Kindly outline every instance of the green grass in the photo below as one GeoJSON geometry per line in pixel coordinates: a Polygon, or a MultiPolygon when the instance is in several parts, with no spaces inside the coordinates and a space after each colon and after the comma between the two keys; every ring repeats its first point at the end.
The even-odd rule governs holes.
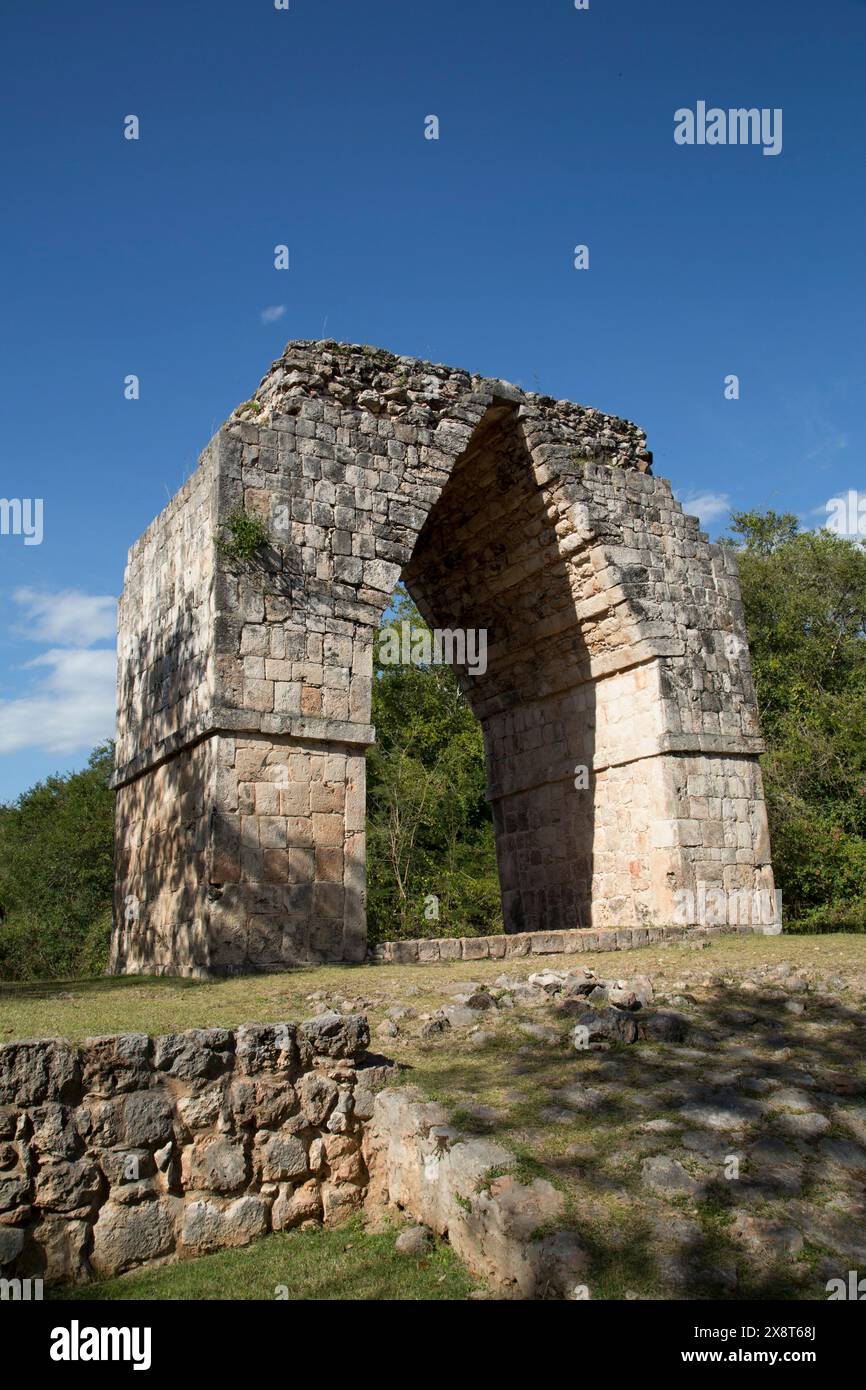
{"type": "Polygon", "coordinates": [[[396,1254],[394,1246],[398,1225],[375,1232],[365,1230],[359,1217],[334,1228],[322,1228],[269,1236],[247,1247],[132,1272],[110,1280],[50,1292],[49,1297],[62,1300],[278,1300],[299,1301],[354,1300],[402,1301],[451,1301],[467,1299],[471,1292],[482,1287],[471,1277],[445,1242],[437,1242],[422,1258],[396,1254]]]}
{"type": "Polygon", "coordinates": [[[76,1042],[87,1036],[136,1030],[155,1035],[196,1027],[235,1026],[249,1022],[296,1021],[314,1012],[308,997],[314,990],[335,993],[364,1003],[372,1026],[382,1021],[386,1009],[412,991],[410,1002],[420,1014],[443,1003],[443,987],[458,978],[490,982],[503,972],[522,977],[543,968],[566,969],[587,965],[603,975],[632,975],[700,963],[713,972],[728,969],[737,973],[758,964],[784,960],[825,973],[851,975],[863,979],[866,937],[856,934],[809,936],[744,936],[715,938],[710,949],[697,956],[687,946],[649,947],[634,951],[459,962],[437,965],[333,965],[217,980],[138,976],[39,982],[0,982],[0,1041],[60,1035],[76,1042]]]}

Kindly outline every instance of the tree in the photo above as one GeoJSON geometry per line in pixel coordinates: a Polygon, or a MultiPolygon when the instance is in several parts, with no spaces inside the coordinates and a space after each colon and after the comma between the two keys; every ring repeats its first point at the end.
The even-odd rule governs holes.
{"type": "Polygon", "coordinates": [[[22,794],[15,803],[0,808],[0,978],[26,979],[99,972],[107,960],[113,881],[114,793],[108,785],[113,769],[113,746],[106,743],[93,751],[84,770],[64,776],[54,775],[22,794]]]}
{"type": "MultiPolygon", "coordinates": [[[[386,663],[380,639],[374,657],[373,716],[378,741],[368,754],[368,919],[370,942],[396,937],[461,935],[501,930],[500,902],[491,813],[485,797],[485,765],[481,730],[449,666],[386,663]]],[[[384,621],[384,627],[409,623],[414,632],[427,628],[404,588],[400,587],[384,621]]]]}
{"type": "Polygon", "coordinates": [[[866,927],[866,579],[866,551],[860,543],[824,531],[800,532],[796,516],[768,511],[735,513],[730,543],[736,549],[762,729],[769,750],[762,759],[777,885],[781,888],[786,921],[798,920],[808,925],[866,927]]]}

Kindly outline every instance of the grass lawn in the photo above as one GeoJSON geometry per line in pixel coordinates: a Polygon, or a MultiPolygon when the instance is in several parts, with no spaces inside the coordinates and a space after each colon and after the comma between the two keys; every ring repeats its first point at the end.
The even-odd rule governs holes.
{"type": "MultiPolygon", "coordinates": [[[[313,1014],[318,997],[355,1003],[370,1018],[371,1030],[384,1020],[386,1010],[409,999],[417,1013],[430,1012],[446,1000],[448,986],[464,978],[489,983],[503,973],[522,978],[541,969],[578,969],[585,965],[602,975],[630,976],[640,973],[670,972],[678,960],[695,960],[693,947],[675,945],[628,951],[420,965],[325,966],[209,981],[162,977],[113,977],[25,984],[0,982],[0,1041],[58,1036],[78,1041],[87,1036],[135,1031],[158,1035],[195,1027],[236,1026],[251,1022],[297,1021],[313,1014]]],[[[830,934],[815,936],[743,936],[717,937],[699,959],[713,969],[739,972],[755,965],[784,960],[823,973],[859,977],[866,989],[866,934],[830,934]]],[[[394,1053],[402,1061],[403,1050],[394,1053]]]]}
{"type": "Polygon", "coordinates": [[[50,1298],[66,1300],[260,1300],[319,1301],[323,1300],[420,1301],[465,1300],[472,1291],[482,1288],[469,1274],[445,1242],[438,1242],[422,1257],[398,1255],[394,1248],[398,1225],[376,1232],[365,1230],[359,1217],[334,1228],[322,1228],[268,1236],[249,1246],[170,1264],[132,1271],[115,1279],[49,1292],[50,1298]]]}

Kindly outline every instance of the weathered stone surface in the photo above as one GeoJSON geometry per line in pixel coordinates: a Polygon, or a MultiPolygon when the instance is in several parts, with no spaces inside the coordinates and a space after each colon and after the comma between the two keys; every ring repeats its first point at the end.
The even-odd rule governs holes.
{"type": "Polygon", "coordinates": [[[336,1184],[326,1181],[321,1185],[321,1194],[324,1223],[330,1225],[338,1224],[360,1210],[363,1204],[365,1193],[361,1187],[350,1184],[336,1184]]]}
{"type": "Polygon", "coordinates": [[[465,1005],[454,1004],[445,1006],[442,1011],[442,1017],[451,1028],[462,1029],[477,1026],[478,1020],[476,1012],[471,1008],[465,1005]]]}
{"type": "Polygon", "coordinates": [[[635,1019],[630,1014],[613,1007],[605,1007],[598,1009],[588,1009],[577,1017],[572,1034],[573,1045],[579,1049],[585,1047],[588,1039],[590,1045],[597,1040],[610,1040],[631,1043],[637,1039],[637,1025],[635,1019]]]}
{"type": "Polygon", "coordinates": [[[395,1241],[395,1250],[399,1254],[418,1258],[428,1252],[431,1244],[431,1233],[425,1226],[415,1225],[401,1232],[395,1241]]]}
{"type": "Polygon", "coordinates": [[[10,1106],[37,1106],[47,1102],[75,1103],[79,1095],[80,1075],[77,1055],[67,1040],[49,1039],[45,1040],[7,1043],[0,1046],[0,1104],[10,1106]]]}
{"type": "Polygon", "coordinates": [[[321,1221],[323,1214],[320,1184],[310,1181],[293,1189],[291,1185],[281,1187],[280,1194],[274,1202],[271,1213],[273,1231],[289,1230],[307,1221],[321,1221]]]}
{"type": "Polygon", "coordinates": [[[158,1090],[151,1090],[119,1094],[110,1100],[98,1101],[80,1115],[79,1128],[101,1147],[158,1147],[169,1141],[173,1136],[172,1109],[169,1098],[158,1090]]]}
{"type": "MultiPolygon", "coordinates": [[[[700,945],[709,946],[711,938],[735,930],[729,925],[709,925],[697,927],[690,931],[680,926],[657,925],[644,930],[637,928],[615,932],[599,932],[588,929],[579,929],[545,936],[546,954],[566,954],[581,951],[637,949],[650,943],[650,932],[654,941],[669,942],[692,938],[700,945]]],[[[370,948],[367,958],[374,963],[397,963],[403,955],[409,954],[420,963],[434,963],[444,960],[472,959],[472,945],[476,937],[435,939],[425,938],[412,941],[381,942],[370,948]]],[[[536,938],[533,933],[519,933],[485,938],[491,957],[516,957],[539,953],[531,949],[536,938]]],[[[560,998],[590,993],[598,983],[590,980],[583,989],[577,988],[575,980],[570,980],[563,988],[560,998]]],[[[520,983],[519,991],[532,991],[532,987],[520,983]]],[[[752,931],[752,926],[738,926],[737,931],[752,931]]]]}
{"type": "Polygon", "coordinates": [[[124,1034],[113,1036],[86,1038],[81,1046],[82,1086],[91,1095],[111,1096],[117,1092],[134,1091],[146,1086],[150,1073],[150,1038],[145,1034],[124,1034]]]}
{"type": "Polygon", "coordinates": [[[679,1043],[685,1041],[690,1027],[688,1017],[676,1011],[667,1009],[653,1009],[642,1011],[636,1022],[638,1038],[679,1043]]]}
{"type": "Polygon", "coordinates": [[[197,1200],[188,1204],[184,1211],[181,1232],[182,1243],[189,1253],[201,1253],[219,1248],[241,1246],[266,1233],[268,1226],[268,1205],[260,1198],[252,1194],[237,1198],[223,1209],[206,1200],[197,1200]]]}
{"type": "Polygon", "coordinates": [[[735,1132],[745,1128],[754,1123],[762,1113],[759,1105],[733,1094],[719,1099],[710,1097],[706,1099],[688,1103],[680,1107],[680,1113],[685,1121],[715,1130],[735,1132]]]}
{"type": "MultiPolygon", "coordinates": [[[[177,1111],[186,1130],[193,1132],[209,1128],[217,1123],[226,1106],[226,1095],[222,1084],[218,1083],[187,1097],[181,1097],[177,1104],[177,1111]]],[[[246,1119],[246,1106],[255,1107],[255,1087],[246,1081],[232,1083],[231,1095],[246,1119]]]]}
{"type": "Polygon", "coordinates": [[[97,1275],[112,1274],[176,1251],[181,1255],[244,1243],[271,1228],[284,1230],[311,1220],[338,1220],[360,1207],[369,1181],[359,1137],[394,1066],[387,1058],[364,1052],[370,1035],[366,1017],[324,1013],[302,1024],[249,1025],[236,1031],[218,1028],[149,1039],[140,1034],[86,1040],[80,1050],[52,1041],[9,1046],[5,1054],[6,1095],[26,1095],[28,1103],[9,1102],[0,1110],[0,1260],[5,1275],[75,1282],[97,1275]]]}
{"type": "Polygon", "coordinates": [[[41,1161],[52,1158],[72,1158],[81,1152],[82,1142],[74,1119],[75,1111],[56,1102],[30,1110],[31,1133],[29,1143],[41,1161]]]}
{"type": "Polygon", "coordinates": [[[102,1189],[102,1181],[98,1168],[89,1158],[68,1162],[47,1163],[40,1168],[35,1180],[35,1203],[43,1209],[51,1211],[73,1211],[93,1205],[100,1196],[102,1189]]]}
{"type": "Polygon", "coordinates": [[[0,1268],[10,1264],[16,1259],[23,1249],[25,1240],[25,1231],[19,1228],[0,1224],[0,1268]]]}
{"type": "Polygon", "coordinates": [[[197,975],[284,966],[321,959],[357,961],[365,956],[364,751],[371,742],[372,649],[380,618],[399,575],[439,634],[492,633],[483,665],[456,651],[456,675],[484,729],[507,938],[386,943],[378,958],[402,962],[560,953],[580,926],[594,929],[596,950],[640,944],[654,926],[675,921],[676,892],[722,881],[726,890],[771,893],[772,882],[755,701],[733,554],[711,543],[652,472],[644,434],[630,422],[469,373],[354,345],[295,341],[207,446],[197,470],[130,551],[119,615],[117,876],[113,968],[197,975]],[[213,543],[241,506],[260,517],[271,542],[248,564],[213,543]]]}
{"type": "Polygon", "coordinates": [[[641,1170],[641,1178],[644,1185],[664,1194],[681,1194],[694,1197],[702,1192],[704,1185],[692,1177],[679,1161],[669,1156],[659,1155],[644,1159],[641,1170]]]}
{"type": "Polygon", "coordinates": [[[866,1149],[860,1145],[849,1140],[828,1138],[820,1144],[818,1152],[824,1166],[829,1169],[840,1168],[846,1172],[866,1177],[866,1149]]]}
{"type": "Polygon", "coordinates": [[[90,1258],[94,1271],[100,1275],[109,1276],[167,1253],[173,1249],[175,1240],[175,1219],[174,1205],[170,1199],[158,1199],[130,1207],[108,1203],[101,1210],[93,1228],[93,1247],[90,1258]]]}
{"type": "Polygon", "coordinates": [[[33,1243],[38,1253],[40,1275],[47,1284],[72,1284],[87,1279],[91,1270],[87,1253],[90,1229],[87,1221],[53,1216],[46,1216],[36,1227],[33,1233],[33,1243]]]}
{"type": "Polygon", "coordinates": [[[565,1231],[533,1238],[564,1215],[564,1197],[541,1178],[525,1186],[507,1171],[518,1162],[506,1148],[488,1139],[464,1140],[446,1125],[443,1107],[421,1101],[418,1091],[407,1089],[381,1091],[376,1099],[373,1120],[365,1133],[364,1150],[371,1181],[368,1202],[373,1206],[395,1204],[432,1230],[447,1236],[453,1248],[468,1265],[507,1296],[540,1297],[570,1297],[589,1263],[577,1240],[565,1231]]]}
{"type": "Polygon", "coordinates": [[[192,1147],[184,1151],[184,1184],[188,1189],[218,1192],[233,1192],[244,1186],[247,1181],[248,1167],[244,1144],[240,1139],[219,1135],[196,1141],[192,1147]]]}
{"type": "Polygon", "coordinates": [[[730,1225],[730,1233],[754,1253],[758,1255],[763,1255],[768,1252],[776,1257],[782,1255],[795,1258],[802,1252],[804,1242],[802,1234],[796,1227],[781,1222],[763,1219],[746,1212],[738,1211],[730,1225]]]}
{"type": "Polygon", "coordinates": [[[338,1100],[339,1090],[337,1083],[330,1078],[317,1072],[312,1072],[304,1076],[299,1083],[299,1092],[302,1110],[309,1123],[315,1126],[324,1125],[338,1100]]]}
{"type": "Polygon", "coordinates": [[[228,1096],[228,1107],[239,1125],[253,1124],[258,1128],[277,1128],[299,1109],[299,1104],[295,1087],[277,1076],[256,1082],[243,1078],[233,1081],[228,1096]]]}
{"type": "Polygon", "coordinates": [[[163,1036],[154,1041],[154,1064],[156,1068],[184,1080],[197,1080],[210,1079],[223,1073],[230,1064],[234,1039],[227,1029],[194,1029],[183,1033],[163,1036]]]}
{"type": "Polygon", "coordinates": [[[249,1075],[258,1075],[262,1073],[276,1073],[282,1076],[292,1073],[298,1062],[297,1036],[295,1027],[288,1024],[266,1025],[252,1024],[238,1029],[236,1033],[236,1054],[240,1069],[249,1075]]]}
{"type": "Polygon", "coordinates": [[[302,1045],[314,1055],[335,1058],[353,1058],[366,1050],[370,1040],[369,1028],[366,1018],[360,1015],[342,1015],[334,1013],[325,1013],[300,1024],[299,1035],[302,1045]]]}
{"type": "Polygon", "coordinates": [[[579,1083],[571,1085],[553,1093],[554,1098],[570,1110],[590,1112],[600,1104],[603,1098],[603,1093],[600,1089],[585,1086],[579,1083]]]}
{"type": "Polygon", "coordinates": [[[795,1137],[806,1138],[814,1138],[827,1133],[832,1128],[829,1118],[818,1112],[799,1112],[795,1113],[784,1113],[778,1117],[777,1124],[784,1132],[795,1137]]]}
{"type": "Polygon", "coordinates": [[[354,1113],[357,1119],[363,1121],[371,1118],[375,1101],[375,1092],[365,1087],[357,1086],[354,1092],[354,1113]]]}
{"type": "Polygon", "coordinates": [[[309,1162],[306,1146],[297,1136],[279,1132],[267,1132],[257,1137],[256,1146],[256,1159],[260,1166],[262,1182],[267,1182],[303,1179],[309,1172],[309,1162]]]}
{"type": "Polygon", "coordinates": [[[30,1180],[25,1174],[17,1173],[5,1173],[0,1176],[0,1212],[11,1211],[29,1201],[31,1187],[30,1180]]]}
{"type": "Polygon", "coordinates": [[[165,1150],[158,1150],[156,1155],[146,1148],[125,1148],[106,1149],[99,1152],[100,1165],[110,1187],[119,1187],[138,1183],[141,1179],[151,1177],[158,1165],[157,1155],[163,1154],[165,1150]]]}

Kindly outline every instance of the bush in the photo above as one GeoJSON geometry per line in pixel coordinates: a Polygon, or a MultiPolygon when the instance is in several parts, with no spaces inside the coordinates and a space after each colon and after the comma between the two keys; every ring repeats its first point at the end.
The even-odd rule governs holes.
{"type": "Polygon", "coordinates": [[[0,809],[0,978],[20,980],[100,973],[107,963],[113,884],[114,795],[108,784],[113,768],[113,747],[109,743],[93,751],[85,770],[62,777],[56,775],[33,787],[15,802],[0,809]]]}
{"type": "Polygon", "coordinates": [[[735,513],[733,527],[750,648],[761,723],[769,751],[762,760],[777,888],[781,889],[785,924],[817,930],[866,928],[866,551],[861,544],[822,531],[801,533],[794,515],[735,513]]]}

